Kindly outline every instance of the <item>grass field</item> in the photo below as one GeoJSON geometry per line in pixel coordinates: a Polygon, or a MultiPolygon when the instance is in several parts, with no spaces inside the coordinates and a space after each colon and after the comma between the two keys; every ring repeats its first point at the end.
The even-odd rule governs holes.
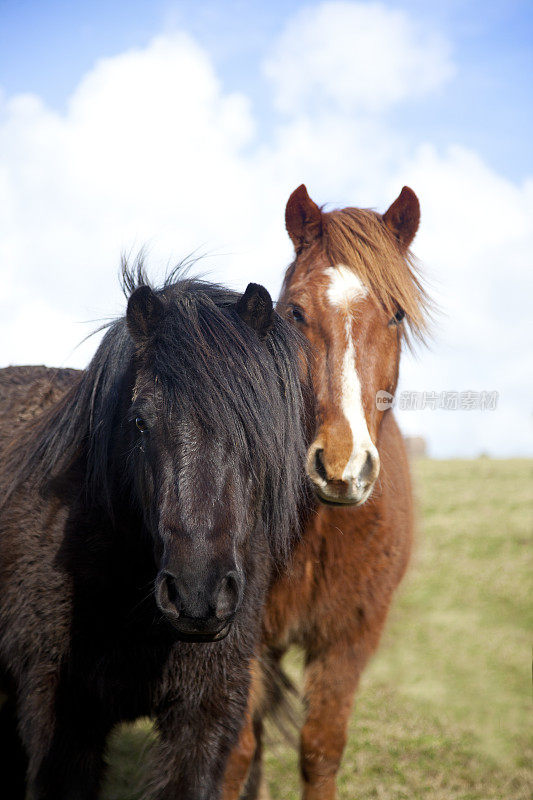
{"type": "MultiPolygon", "coordinates": [[[[533,522],[533,461],[523,460],[496,461],[480,459],[472,461],[417,461],[413,466],[420,516],[417,546],[411,568],[398,594],[380,650],[365,673],[352,718],[348,745],[339,778],[339,800],[530,800],[533,794],[530,659],[533,624],[531,601],[531,542],[533,522]]],[[[133,800],[138,765],[151,734],[148,722],[120,730],[110,750],[111,769],[104,795],[105,800],[133,800]]],[[[272,800],[298,800],[297,756],[272,734],[265,764],[272,800]]],[[[287,667],[297,676],[298,657],[292,654],[287,667]]]]}

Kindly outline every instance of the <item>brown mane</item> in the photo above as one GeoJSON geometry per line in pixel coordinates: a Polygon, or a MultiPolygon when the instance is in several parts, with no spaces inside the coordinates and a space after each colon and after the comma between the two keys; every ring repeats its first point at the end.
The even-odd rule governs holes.
{"type": "Polygon", "coordinates": [[[409,333],[416,340],[424,342],[427,335],[432,304],[422,284],[418,268],[410,250],[402,254],[392,232],[387,228],[380,214],[371,210],[355,208],[346,208],[322,213],[323,240],[326,253],[331,263],[344,265],[353,270],[391,317],[400,309],[404,311],[409,333]]]}

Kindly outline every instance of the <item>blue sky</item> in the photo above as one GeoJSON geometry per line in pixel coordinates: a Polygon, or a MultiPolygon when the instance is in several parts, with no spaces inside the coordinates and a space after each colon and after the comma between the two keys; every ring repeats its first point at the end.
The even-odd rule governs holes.
{"type": "Polygon", "coordinates": [[[213,254],[203,264],[210,276],[242,290],[250,279],[264,283],[275,296],[292,253],[283,225],[283,210],[290,192],[303,181],[318,204],[371,206],[383,212],[407,183],[418,193],[423,221],[413,247],[442,312],[429,348],[416,356],[403,355],[400,388],[404,391],[498,391],[496,411],[406,411],[399,414],[405,432],[425,435],[435,456],[533,455],[532,355],[529,298],[533,295],[532,4],[516,0],[501,2],[334,0],[298,2],[99,2],[87,3],[0,1],[0,362],[85,366],[98,339],[77,346],[99,320],[121,313],[124,304],[116,280],[120,253],[147,245],[155,273],[194,249],[213,254]]]}
{"type": "MultiPolygon", "coordinates": [[[[291,12],[314,4],[303,2],[247,2],[243,0],[185,0],[181,2],[107,2],[100,0],[84,3],[25,0],[1,0],[0,5],[0,84],[7,95],[30,92],[40,95],[51,107],[61,110],[81,77],[101,56],[112,56],[129,48],[141,46],[159,32],[186,28],[209,51],[227,90],[247,92],[268,135],[272,101],[260,69],[261,59],[291,12]]],[[[533,172],[533,107],[531,86],[533,74],[533,4],[527,0],[447,0],[435,3],[418,0],[384,3],[385,7],[407,10],[416,18],[442,32],[450,40],[459,74],[436,95],[393,111],[391,123],[400,127],[413,143],[426,137],[441,145],[451,141],[473,147],[501,173],[515,180],[533,172]]]]}

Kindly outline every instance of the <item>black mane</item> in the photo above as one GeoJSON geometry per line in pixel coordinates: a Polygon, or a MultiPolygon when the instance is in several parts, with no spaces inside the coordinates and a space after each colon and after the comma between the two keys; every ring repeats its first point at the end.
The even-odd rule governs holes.
{"type": "MultiPolygon", "coordinates": [[[[163,401],[169,408],[183,403],[207,431],[224,436],[252,474],[264,476],[263,517],[274,554],[283,558],[298,527],[298,511],[304,487],[304,462],[307,443],[306,421],[307,391],[300,382],[302,337],[276,314],[273,330],[262,340],[237,315],[235,305],[241,295],[214,284],[187,277],[182,268],[172,272],[157,293],[165,305],[164,319],[149,343],[149,359],[154,376],[162,390],[163,401]]],[[[5,454],[11,468],[3,472],[11,477],[2,502],[25,481],[32,480],[45,492],[55,477],[67,471],[74,463],[83,465],[79,485],[89,501],[112,503],[110,468],[116,426],[122,424],[119,411],[135,359],[134,346],[124,317],[111,323],[90,364],[63,398],[29,426],[5,454]]],[[[140,258],[131,268],[123,262],[123,286],[127,296],[149,282],[140,258]]]]}

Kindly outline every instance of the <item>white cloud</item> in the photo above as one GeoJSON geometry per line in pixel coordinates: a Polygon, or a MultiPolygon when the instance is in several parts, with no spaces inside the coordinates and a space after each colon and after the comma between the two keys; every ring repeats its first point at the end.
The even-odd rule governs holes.
{"type": "Polygon", "coordinates": [[[402,167],[394,182],[396,186],[408,181],[415,187],[421,200],[422,222],[416,241],[416,252],[435,278],[434,292],[444,314],[435,329],[435,345],[417,361],[405,359],[402,372],[402,388],[417,390],[496,390],[500,394],[496,412],[470,412],[406,412],[402,416],[402,427],[412,432],[414,426],[428,434],[435,452],[442,454],[469,454],[484,451],[505,455],[533,453],[533,403],[530,390],[533,361],[530,316],[526,299],[533,295],[533,180],[527,180],[517,186],[491,170],[475,153],[454,145],[440,155],[432,146],[422,146],[402,167]]]}
{"type": "Polygon", "coordinates": [[[436,33],[419,25],[403,11],[391,9],[380,3],[356,3],[339,1],[304,7],[290,20],[265,66],[265,72],[275,85],[277,107],[290,115],[305,110],[312,112],[321,107],[346,113],[361,112],[380,112],[406,99],[425,95],[447,81],[454,73],[448,43],[436,33]]]}
{"type": "Polygon", "coordinates": [[[291,115],[276,122],[271,141],[259,146],[249,98],[225,92],[206,53],[186,34],[156,38],[145,47],[98,62],[79,84],[63,115],[50,111],[37,97],[0,98],[0,258],[2,277],[0,300],[0,364],[28,362],[83,366],[95,349],[94,339],[75,351],[74,347],[96,324],[80,325],[80,321],[101,319],[124,310],[117,282],[118,253],[148,244],[154,264],[166,264],[198,248],[223,254],[206,262],[214,277],[243,290],[249,280],[261,280],[275,293],[292,251],[283,227],[284,204],[291,190],[304,180],[317,203],[387,207],[406,182],[418,192],[422,206],[422,224],[415,248],[434,278],[436,296],[447,315],[437,330],[435,345],[416,362],[404,356],[401,386],[412,389],[497,389],[501,394],[499,411],[485,414],[406,412],[402,420],[407,431],[425,433],[435,454],[531,452],[531,408],[525,388],[528,362],[524,316],[531,273],[533,184],[514,185],[491,170],[475,153],[455,146],[441,153],[426,144],[414,150],[375,112],[438,87],[453,71],[445,44],[422,35],[407,15],[374,4],[325,3],[294,19],[274,47],[270,69],[279,101],[292,95],[291,115]],[[297,65],[305,50],[307,61],[301,65],[322,105],[315,114],[298,82],[297,65]],[[313,29],[325,34],[315,42],[316,64],[308,61],[313,29]],[[357,49],[342,47],[341,29],[349,38],[356,29],[357,49]],[[339,87],[339,70],[359,77],[339,87]]]}
{"type": "MultiPolygon", "coordinates": [[[[224,93],[207,55],[185,34],[155,38],[147,47],[99,61],[78,86],[63,116],[51,111],[36,97],[26,95],[4,100],[0,110],[0,262],[2,266],[2,291],[0,295],[0,364],[12,361],[49,361],[83,366],[92,343],[72,353],[75,344],[102,318],[118,313],[123,307],[117,279],[119,252],[135,250],[147,244],[154,263],[172,263],[195,249],[220,252],[240,250],[240,257],[233,256],[231,276],[227,257],[205,262],[205,269],[221,265],[215,276],[240,286],[252,272],[247,253],[257,246],[260,253],[267,250],[256,231],[261,228],[261,189],[241,151],[253,137],[254,125],[247,97],[224,93]],[[38,328],[46,319],[66,326],[62,335],[39,337],[38,328]],[[73,320],[94,320],[82,329],[73,320]],[[39,312],[32,306],[33,297],[38,297],[39,312]],[[24,308],[24,318],[12,312],[24,308]]],[[[277,237],[285,244],[282,229],[277,237]]]]}
{"type": "Polygon", "coordinates": [[[237,225],[233,204],[249,192],[249,177],[239,151],[253,134],[253,122],[246,97],[223,94],[207,56],[188,37],[181,35],[153,40],[148,47],[99,62],[77,88],[63,117],[45,108],[37,97],[21,96],[5,102],[2,112],[5,121],[0,127],[0,212],[4,229],[0,242],[3,277],[13,299],[22,302],[29,285],[53,308],[81,293],[89,311],[114,311],[101,289],[115,283],[119,251],[150,242],[155,253],[168,258],[185,254],[201,245],[222,247],[235,240],[237,225]]]}

